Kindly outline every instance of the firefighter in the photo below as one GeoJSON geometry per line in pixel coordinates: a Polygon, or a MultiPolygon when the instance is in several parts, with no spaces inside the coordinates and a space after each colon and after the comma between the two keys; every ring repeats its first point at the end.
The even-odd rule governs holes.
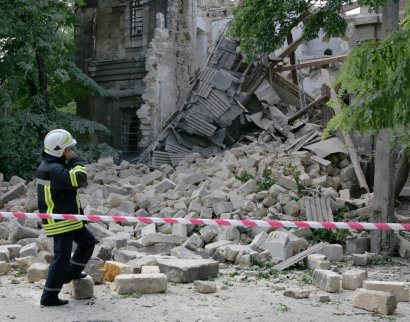
{"type": "MultiPolygon", "coordinates": [[[[83,214],[78,193],[78,189],[87,185],[87,172],[82,159],[76,155],[72,148],[77,142],[67,130],[57,129],[48,133],[44,140],[43,158],[36,172],[36,180],[38,196],[38,208],[41,213],[56,214],[83,214]]],[[[53,237],[54,245],[54,256],[50,264],[49,270],[40,303],[45,306],[54,306],[65,305],[69,301],[59,299],[58,295],[64,283],[68,283],[74,279],[83,278],[88,275],[82,271],[92,255],[96,242],[94,237],[81,220],[65,220],[43,219],[43,226],[46,236],[53,237]],[[71,256],[73,241],[78,245],[72,257],[71,256]]]]}

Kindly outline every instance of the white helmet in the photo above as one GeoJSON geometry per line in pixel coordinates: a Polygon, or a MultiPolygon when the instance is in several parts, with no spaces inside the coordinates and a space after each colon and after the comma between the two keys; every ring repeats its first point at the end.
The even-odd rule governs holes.
{"type": "Polygon", "coordinates": [[[77,142],[68,131],[61,129],[57,129],[49,132],[46,136],[44,140],[44,151],[48,154],[57,157],[62,157],[65,149],[69,147],[74,146],[77,142]]]}

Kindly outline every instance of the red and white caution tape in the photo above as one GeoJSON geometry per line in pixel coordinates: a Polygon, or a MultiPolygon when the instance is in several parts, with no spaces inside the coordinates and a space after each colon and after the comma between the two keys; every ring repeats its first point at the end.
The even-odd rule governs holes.
{"type": "Polygon", "coordinates": [[[62,214],[29,213],[19,212],[0,212],[0,218],[35,219],[79,220],[94,222],[123,222],[136,223],[140,222],[144,223],[173,224],[184,224],[222,226],[253,227],[257,226],[262,227],[306,228],[321,229],[338,229],[361,230],[393,230],[397,231],[404,230],[410,230],[410,224],[402,223],[380,223],[358,222],[323,222],[301,221],[256,220],[236,220],[214,219],[186,218],[170,218],[148,217],[116,216],[84,215],[62,214]]]}

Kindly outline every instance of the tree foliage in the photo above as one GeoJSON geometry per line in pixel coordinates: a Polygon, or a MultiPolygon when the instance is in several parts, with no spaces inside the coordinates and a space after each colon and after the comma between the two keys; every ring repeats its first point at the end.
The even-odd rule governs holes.
{"type": "Polygon", "coordinates": [[[80,98],[92,94],[106,96],[110,95],[73,65],[73,53],[74,49],[73,34],[73,27],[76,17],[74,13],[74,4],[70,5],[68,1],[50,0],[18,0],[14,1],[0,0],[0,57],[0,90],[5,98],[1,101],[3,110],[8,107],[3,104],[12,104],[16,107],[25,108],[29,106],[40,112],[48,112],[66,104],[74,98],[80,98]]]}
{"type": "MultiPolygon", "coordinates": [[[[107,128],[97,123],[88,121],[71,114],[58,112],[74,100],[95,95],[113,97],[79,69],[73,63],[74,50],[73,27],[76,20],[75,10],[78,5],[85,4],[83,0],[70,1],[52,0],[0,0],[0,160],[0,170],[7,178],[14,174],[29,178],[37,165],[41,151],[42,140],[47,132],[56,128],[66,128],[76,136],[86,133],[102,132],[107,133],[107,128]]],[[[98,149],[93,149],[94,156],[98,157],[98,149]]]]}
{"type": "Polygon", "coordinates": [[[328,123],[328,131],[334,128],[342,129],[350,132],[357,130],[363,132],[372,131],[376,132],[383,129],[390,128],[394,130],[396,143],[404,144],[409,152],[410,148],[410,45],[410,15],[408,10],[406,17],[402,21],[402,30],[392,32],[390,36],[380,41],[369,42],[353,49],[341,68],[335,85],[340,87],[339,92],[342,96],[346,91],[354,97],[353,102],[348,106],[344,104],[341,98],[331,104],[338,104],[342,110],[328,123]]]}
{"type": "MultiPolygon", "coordinates": [[[[343,5],[354,3],[350,0],[330,0],[326,1],[320,0],[242,0],[234,11],[234,18],[230,30],[230,34],[239,40],[241,50],[247,55],[249,62],[259,55],[272,53],[283,45],[286,38],[293,28],[304,22],[303,36],[304,40],[311,40],[317,37],[322,28],[326,38],[337,37],[344,34],[347,27],[347,23],[341,14],[343,5]]],[[[387,0],[358,0],[359,4],[363,5],[367,5],[374,9],[385,4],[387,0]]]]}

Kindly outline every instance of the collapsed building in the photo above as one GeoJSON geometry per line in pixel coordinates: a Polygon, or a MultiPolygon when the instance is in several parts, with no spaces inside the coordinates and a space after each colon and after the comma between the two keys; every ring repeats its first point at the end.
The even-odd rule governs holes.
{"type": "MultiPolygon", "coordinates": [[[[155,169],[166,163],[176,167],[188,154],[199,153],[204,157],[209,157],[237,144],[256,140],[273,141],[285,144],[287,152],[319,148],[323,150],[319,157],[326,157],[338,153],[349,154],[358,180],[356,196],[370,191],[372,182],[372,141],[367,138],[356,138],[340,133],[335,137],[321,143],[321,129],[335,113],[325,103],[335,94],[329,86],[350,49],[364,41],[381,37],[381,18],[378,12],[369,13],[367,9],[358,7],[357,3],[346,7],[344,11],[359,10],[358,14],[346,16],[350,26],[346,37],[329,39],[326,43],[320,38],[304,43],[301,38],[301,26],[292,31],[292,39],[276,52],[250,64],[246,64],[236,41],[229,38],[227,31],[234,1],[118,1],[90,1],[78,14],[80,18],[76,31],[77,50],[76,61],[97,83],[118,96],[118,100],[95,98],[78,104],[79,114],[108,125],[112,132],[112,145],[122,151],[124,158],[145,163],[155,169]]],[[[404,10],[404,0],[400,6],[404,10]]]]}
{"type": "Polygon", "coordinates": [[[155,139],[170,115],[176,111],[189,91],[190,81],[198,70],[202,68],[212,42],[217,36],[227,17],[231,15],[232,1],[217,1],[213,4],[206,1],[186,0],[109,0],[105,1],[89,0],[84,7],[80,7],[77,11],[78,21],[75,27],[75,61],[78,67],[101,86],[119,98],[115,100],[93,97],[85,101],[77,102],[78,114],[86,118],[97,121],[107,126],[112,131],[112,137],[107,141],[115,148],[122,151],[124,158],[135,157],[155,139]]]}

